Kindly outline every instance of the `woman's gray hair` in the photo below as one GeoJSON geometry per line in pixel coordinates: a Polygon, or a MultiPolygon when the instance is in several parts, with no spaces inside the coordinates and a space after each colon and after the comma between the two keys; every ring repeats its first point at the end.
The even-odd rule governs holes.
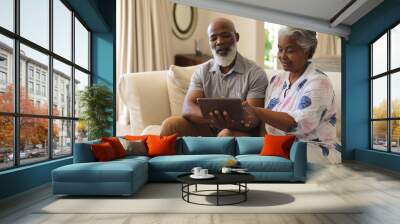
{"type": "Polygon", "coordinates": [[[288,27],[284,27],[279,30],[278,35],[281,36],[285,36],[294,37],[295,39],[297,44],[302,48],[310,53],[308,59],[311,59],[315,52],[317,45],[317,41],[316,32],[302,29],[298,28],[288,27]]]}

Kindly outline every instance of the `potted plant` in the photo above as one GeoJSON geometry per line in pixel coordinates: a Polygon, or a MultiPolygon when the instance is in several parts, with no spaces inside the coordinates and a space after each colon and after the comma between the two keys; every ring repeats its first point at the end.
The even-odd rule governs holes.
{"type": "Polygon", "coordinates": [[[112,92],[105,85],[99,84],[95,84],[87,87],[79,93],[79,104],[81,111],[81,119],[84,121],[79,124],[84,124],[87,128],[89,141],[91,140],[111,135],[107,130],[111,127],[112,123],[112,113],[113,101],[112,92]]]}

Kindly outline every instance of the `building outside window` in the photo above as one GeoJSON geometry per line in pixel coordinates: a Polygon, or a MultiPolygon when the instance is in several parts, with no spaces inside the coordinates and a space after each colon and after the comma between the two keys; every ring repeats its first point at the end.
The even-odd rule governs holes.
{"type": "Polygon", "coordinates": [[[7,84],[7,56],[3,54],[0,54],[0,91],[5,91],[7,84]]]}

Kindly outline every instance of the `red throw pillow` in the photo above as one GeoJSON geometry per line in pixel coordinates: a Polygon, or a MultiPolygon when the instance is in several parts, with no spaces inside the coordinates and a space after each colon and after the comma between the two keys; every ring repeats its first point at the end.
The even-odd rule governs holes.
{"type": "Polygon", "coordinates": [[[153,156],[170,155],[175,155],[176,153],[176,148],[175,148],[177,136],[175,133],[174,135],[168,136],[162,136],[150,135],[148,136],[146,141],[148,148],[148,156],[155,157],[153,156]]]}
{"type": "Polygon", "coordinates": [[[110,143],[110,144],[114,150],[117,157],[118,158],[124,157],[126,156],[126,152],[123,146],[120,142],[118,138],[116,137],[103,137],[101,140],[101,142],[106,142],[110,143]]]}
{"type": "Polygon", "coordinates": [[[107,161],[112,160],[117,158],[117,157],[113,148],[111,144],[107,142],[103,142],[98,144],[93,144],[91,145],[91,149],[97,161],[107,161]]]}
{"type": "Polygon", "coordinates": [[[260,155],[265,156],[279,156],[288,159],[290,158],[290,149],[296,137],[294,135],[280,136],[275,136],[266,134],[264,137],[264,144],[262,149],[260,153],[260,155]]]}
{"type": "Polygon", "coordinates": [[[127,135],[123,137],[125,138],[124,139],[132,141],[142,140],[141,141],[145,142],[148,136],[149,135],[135,136],[127,135]]]}

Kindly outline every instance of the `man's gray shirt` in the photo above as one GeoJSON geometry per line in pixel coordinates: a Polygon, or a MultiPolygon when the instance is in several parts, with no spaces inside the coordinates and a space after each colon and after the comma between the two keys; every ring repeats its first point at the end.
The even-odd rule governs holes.
{"type": "Polygon", "coordinates": [[[238,53],[236,59],[234,67],[227,73],[223,74],[220,70],[219,66],[212,59],[202,64],[193,74],[189,88],[189,91],[194,90],[199,90],[204,92],[206,98],[212,98],[222,97],[227,98],[240,98],[244,100],[251,98],[265,98],[265,92],[269,82],[264,70],[253,62],[245,58],[238,53]]]}

